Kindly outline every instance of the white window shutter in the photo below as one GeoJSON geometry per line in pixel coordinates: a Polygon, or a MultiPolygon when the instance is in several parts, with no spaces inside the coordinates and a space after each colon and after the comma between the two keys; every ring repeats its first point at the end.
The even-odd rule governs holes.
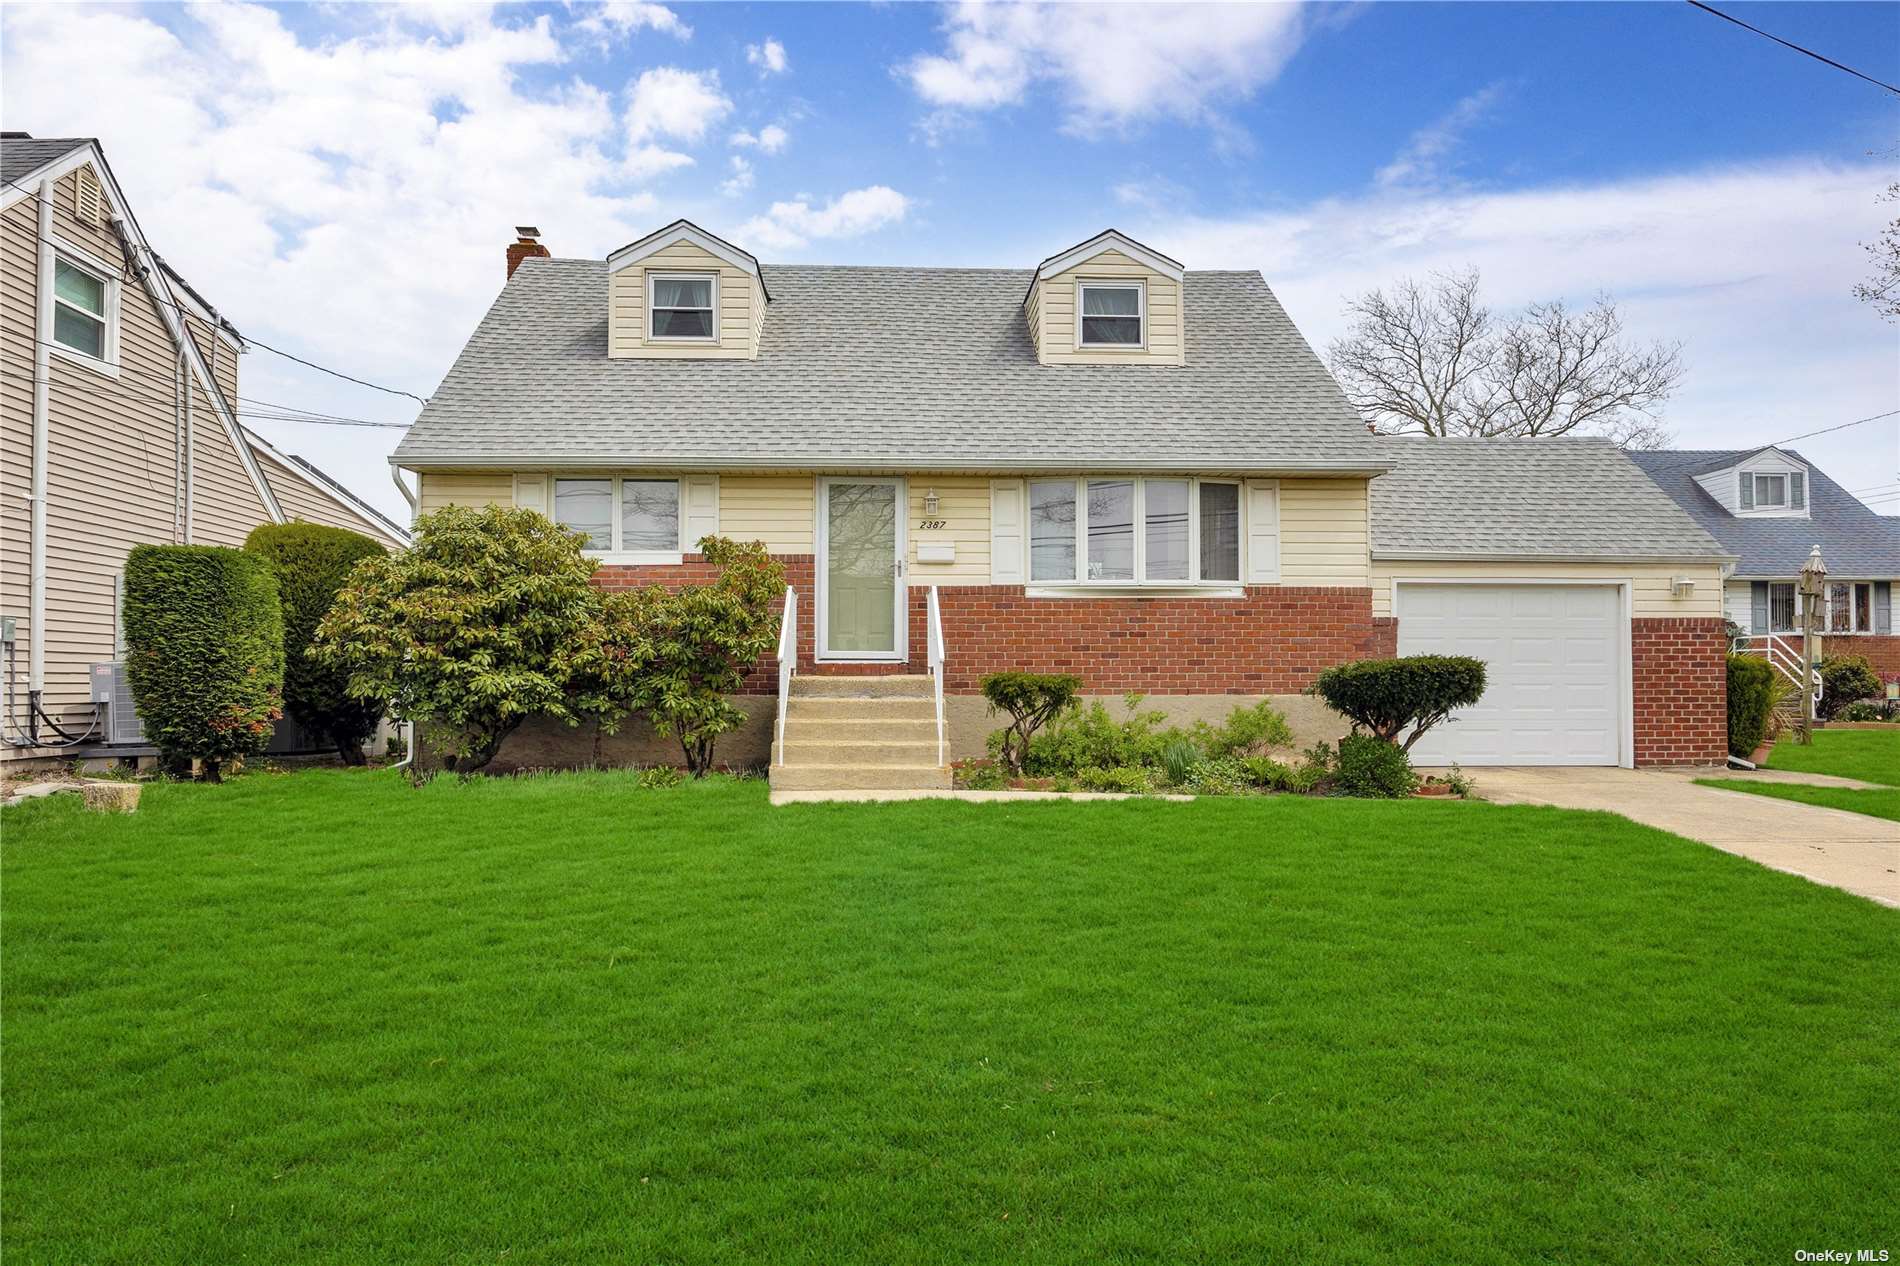
{"type": "Polygon", "coordinates": [[[1247,527],[1247,582],[1253,584],[1279,583],[1280,577],[1280,531],[1277,481],[1250,481],[1247,485],[1246,519],[1247,527]]]}
{"type": "Polygon", "coordinates": [[[683,523],[684,531],[683,550],[697,553],[701,539],[719,534],[719,488],[717,475],[689,475],[682,480],[684,510],[683,523]]]}
{"type": "Polygon", "coordinates": [[[514,476],[514,504],[516,508],[533,510],[545,515],[549,514],[548,479],[546,475],[518,475],[514,476]]]}
{"type": "Polygon", "coordinates": [[[990,484],[991,526],[991,582],[997,584],[1024,584],[1025,496],[1023,483],[1019,480],[995,480],[990,484]]]}

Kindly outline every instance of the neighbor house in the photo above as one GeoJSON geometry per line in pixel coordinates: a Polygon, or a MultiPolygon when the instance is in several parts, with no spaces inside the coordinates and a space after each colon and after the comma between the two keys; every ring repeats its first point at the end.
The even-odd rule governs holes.
{"type": "Polygon", "coordinates": [[[1817,546],[1828,572],[1819,618],[1823,653],[1864,655],[1886,681],[1900,680],[1900,637],[1895,636],[1894,583],[1900,576],[1900,519],[1877,514],[1793,450],[1770,446],[1752,450],[1658,451],[1631,454],[1639,466],[1739,560],[1726,585],[1726,612],[1741,634],[1759,639],[1775,635],[1791,641],[1797,657],[1806,604],[1798,589],[1800,569],[1817,546]]]}
{"type": "MultiPolygon", "coordinates": [[[[786,729],[772,771],[783,785],[921,785],[943,778],[940,757],[979,754],[994,723],[978,691],[984,675],[1007,669],[1077,673],[1091,697],[1137,692],[1175,718],[1214,717],[1247,700],[1276,699],[1306,736],[1338,735],[1340,723],[1303,692],[1324,667],[1393,651],[1468,650],[1492,661],[1487,701],[1433,744],[1431,756],[1474,763],[1718,763],[1725,752],[1721,547],[1608,444],[1453,444],[1371,436],[1257,272],[1195,270],[1114,230],[1101,233],[1028,269],[764,265],[742,248],[681,220],[599,259],[552,259],[528,229],[507,250],[508,281],[391,462],[418,475],[420,509],[492,503],[537,509],[584,536],[607,588],[701,580],[708,570],[693,547],[709,533],[765,542],[791,580],[786,729]],[[942,739],[932,695],[944,692],[942,739]]],[[[771,754],[782,677],[769,659],[748,682],[749,729],[723,743],[724,759],[763,762],[771,754]]],[[[593,737],[542,724],[520,731],[502,751],[502,767],[588,758],[593,737]]],[[[614,758],[666,757],[637,726],[610,742],[614,758]]]]}
{"type": "Polygon", "coordinates": [[[122,756],[146,752],[130,708],[101,708],[98,697],[122,690],[119,602],[125,557],[139,543],[242,544],[255,525],[298,519],[350,528],[397,547],[407,534],[307,463],[268,444],[238,422],[238,363],[246,348],[241,334],[151,250],[96,140],[0,134],[0,356],[6,368],[0,383],[0,590],[0,674],[4,674],[4,760],[122,756]]]}

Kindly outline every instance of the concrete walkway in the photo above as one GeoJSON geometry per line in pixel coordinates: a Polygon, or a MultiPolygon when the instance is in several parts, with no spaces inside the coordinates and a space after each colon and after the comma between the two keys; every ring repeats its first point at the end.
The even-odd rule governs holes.
{"type": "Polygon", "coordinates": [[[1844,779],[1747,771],[1533,767],[1502,767],[1468,770],[1479,798],[1502,804],[1535,804],[1608,811],[1890,906],[1900,907],[1900,822],[1774,798],[1695,785],[1695,779],[1713,777],[1857,787],[1871,786],[1844,779]]]}

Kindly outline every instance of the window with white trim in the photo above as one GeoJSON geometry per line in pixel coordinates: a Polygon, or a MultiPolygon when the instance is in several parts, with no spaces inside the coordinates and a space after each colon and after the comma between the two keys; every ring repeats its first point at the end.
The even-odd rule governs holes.
{"type": "Polygon", "coordinates": [[[1145,345],[1145,285],[1140,282],[1100,282],[1080,281],[1078,285],[1078,346],[1082,348],[1139,349],[1145,345]]]}
{"type": "Polygon", "coordinates": [[[1236,481],[1179,477],[1121,477],[1030,479],[1028,486],[1030,584],[1118,586],[1163,586],[1238,585],[1241,574],[1240,484],[1236,481]]]}
{"type": "Polygon", "coordinates": [[[716,342],[718,326],[717,307],[717,276],[710,274],[683,274],[649,273],[648,278],[649,338],[660,341],[716,342]]]}
{"type": "Polygon", "coordinates": [[[583,547],[588,552],[614,554],[676,554],[681,552],[681,481],[675,478],[631,477],[555,478],[552,517],[561,527],[584,536],[583,547]]]}
{"type": "Polygon", "coordinates": [[[1754,481],[1754,501],[1756,508],[1778,508],[1787,506],[1787,475],[1778,473],[1774,474],[1755,473],[1753,477],[1754,481]]]}
{"type": "Polygon", "coordinates": [[[1796,586],[1794,582],[1770,582],[1768,586],[1769,632],[1790,632],[1796,630],[1796,586]]]}
{"type": "Polygon", "coordinates": [[[115,286],[113,279],[73,262],[61,254],[55,260],[52,342],[62,348],[96,360],[110,361],[113,354],[111,325],[115,286]]]}
{"type": "Polygon", "coordinates": [[[1871,582],[1828,582],[1827,589],[1824,631],[1834,634],[1872,633],[1874,620],[1873,603],[1873,586],[1871,582]]]}

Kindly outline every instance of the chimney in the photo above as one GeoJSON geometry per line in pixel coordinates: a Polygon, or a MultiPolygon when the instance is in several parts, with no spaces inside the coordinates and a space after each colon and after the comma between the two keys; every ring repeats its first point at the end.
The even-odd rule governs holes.
{"type": "Polygon", "coordinates": [[[532,226],[516,226],[517,240],[507,247],[507,275],[510,279],[524,259],[531,257],[550,258],[552,253],[538,241],[540,230],[532,226]]]}

